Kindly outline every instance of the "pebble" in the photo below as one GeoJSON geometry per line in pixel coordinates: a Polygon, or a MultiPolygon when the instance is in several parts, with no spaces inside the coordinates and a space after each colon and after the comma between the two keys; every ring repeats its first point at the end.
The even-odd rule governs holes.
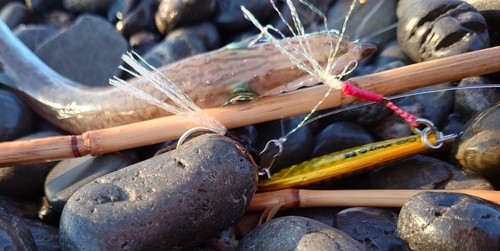
{"type": "Polygon", "coordinates": [[[6,24],[9,28],[13,29],[19,25],[24,23],[28,23],[32,22],[36,19],[21,2],[13,1],[5,5],[0,11],[0,17],[6,24]]]}
{"type": "MultiPolygon", "coordinates": [[[[497,88],[482,88],[478,89],[469,89],[459,90],[455,91],[455,96],[454,111],[459,114],[460,114],[463,122],[467,122],[476,114],[500,101],[500,93],[497,88]]],[[[472,77],[461,80],[457,86],[459,87],[466,86],[475,86],[489,84],[493,84],[487,78],[480,76],[472,77]]]]}
{"type": "Polygon", "coordinates": [[[499,31],[500,23],[500,2],[493,0],[463,0],[476,8],[485,19],[488,26],[488,30],[491,42],[491,46],[500,45],[500,29],[499,31]]]}
{"type": "Polygon", "coordinates": [[[399,19],[397,34],[398,40],[406,53],[414,62],[420,62],[486,48],[489,46],[489,37],[486,22],[482,16],[468,3],[458,0],[403,0],[398,3],[397,15],[399,19]]]}
{"type": "Polygon", "coordinates": [[[122,153],[112,153],[99,156],[96,157],[88,156],[72,159],[63,160],[56,165],[47,176],[45,183],[45,195],[52,208],[58,212],[62,212],[64,206],[73,193],[85,185],[98,178],[121,169],[135,163],[137,160],[133,153],[129,152],[130,154],[126,155],[122,153]]]}
{"type": "Polygon", "coordinates": [[[59,0],[25,0],[25,3],[28,10],[33,13],[39,13],[45,10],[50,6],[58,4],[61,1],[59,0]]]}
{"type": "MultiPolygon", "coordinates": [[[[303,26],[306,27],[306,33],[314,32],[320,30],[324,30],[323,21],[321,17],[307,5],[299,3],[295,0],[294,5],[296,9],[303,26]]],[[[293,34],[280,17],[276,15],[277,16],[273,16],[270,22],[275,28],[281,30],[286,36],[290,36],[293,34]]],[[[332,4],[332,0],[312,0],[308,2],[324,13],[327,13],[332,4]]],[[[293,24],[293,20],[288,5],[283,3],[284,4],[279,5],[279,10],[288,24],[293,24]]]]}
{"type": "Polygon", "coordinates": [[[278,218],[263,224],[253,230],[241,239],[236,250],[273,250],[277,251],[284,250],[301,250],[305,251],[312,250],[340,250],[344,251],[365,250],[364,247],[351,237],[339,230],[314,220],[303,217],[293,216],[287,216],[278,218]]]}
{"type": "Polygon", "coordinates": [[[202,21],[209,18],[215,14],[217,4],[216,0],[188,0],[190,1],[182,0],[162,0],[155,15],[156,26],[161,33],[166,34],[176,26],[189,25],[202,21]]]}
{"type": "Polygon", "coordinates": [[[187,26],[176,29],[170,32],[167,37],[172,37],[179,36],[187,34],[192,34],[198,36],[202,40],[203,44],[207,51],[212,50],[219,48],[221,43],[220,40],[219,32],[215,24],[211,22],[205,22],[194,25],[187,26]]]}
{"type": "Polygon", "coordinates": [[[250,0],[252,1],[244,0],[216,0],[217,4],[217,8],[216,13],[214,19],[218,27],[224,30],[231,31],[241,31],[245,29],[252,28],[254,27],[251,22],[245,19],[241,11],[240,6],[244,6],[254,15],[257,20],[266,20],[267,17],[273,13],[273,9],[271,4],[269,0],[250,0]]]}
{"type": "Polygon", "coordinates": [[[469,251],[490,250],[500,250],[500,205],[472,196],[462,194],[422,192],[412,197],[405,203],[400,212],[397,227],[400,237],[408,243],[411,249],[415,251],[426,250],[440,250],[445,251],[450,250],[465,250],[469,251]]]}
{"type": "Polygon", "coordinates": [[[107,15],[107,20],[112,23],[116,24],[124,19],[124,17],[128,15],[136,5],[138,1],[136,0],[115,0],[108,10],[107,15]]]}
{"type": "Polygon", "coordinates": [[[157,34],[153,32],[143,31],[145,32],[139,32],[134,34],[130,36],[129,41],[129,45],[131,46],[131,50],[141,55],[145,54],[145,53],[153,48],[153,47],[163,38],[157,34]]]}
{"type": "Polygon", "coordinates": [[[38,250],[43,251],[60,251],[59,238],[59,231],[57,226],[50,225],[38,220],[24,219],[29,229],[32,234],[36,244],[38,250]]]}
{"type": "Polygon", "coordinates": [[[256,189],[257,169],[243,152],[229,139],[218,135],[206,134],[186,142],[179,148],[104,176],[81,188],[68,201],[62,213],[60,227],[61,250],[85,249],[92,250],[128,249],[133,250],[150,250],[154,249],[171,250],[189,250],[232,225],[246,210],[256,189]]]}
{"type": "Polygon", "coordinates": [[[129,37],[134,34],[140,32],[152,31],[158,33],[155,23],[155,13],[159,6],[158,0],[144,0],[138,2],[137,6],[128,12],[125,13],[122,20],[115,25],[118,31],[122,33],[124,36],[129,37]]]}
{"type": "Polygon", "coordinates": [[[90,14],[81,14],[75,21],[72,26],[54,36],[38,48],[36,55],[42,59],[45,63],[58,72],[63,75],[88,86],[108,86],[109,79],[121,73],[117,66],[121,64],[121,55],[126,52],[128,47],[127,42],[122,36],[115,31],[112,25],[103,18],[90,14]]]}
{"type": "MultiPolygon", "coordinates": [[[[45,178],[56,162],[46,162],[42,163],[7,167],[0,168],[0,195],[13,196],[24,198],[35,197],[43,195],[45,178]]],[[[60,134],[55,132],[39,132],[17,139],[22,140],[32,139],[55,136],[60,136],[60,134]]]]}
{"type": "Polygon", "coordinates": [[[107,11],[111,6],[115,0],[62,0],[62,1],[64,8],[70,11],[79,13],[81,12],[102,13],[106,13],[107,11]]]}
{"type": "Polygon", "coordinates": [[[47,39],[54,35],[59,31],[58,27],[51,25],[19,25],[12,31],[31,51],[36,51],[40,45],[44,43],[47,39]]]}
{"type": "Polygon", "coordinates": [[[2,111],[0,114],[0,142],[5,141],[10,141],[28,134],[33,130],[34,124],[34,116],[33,112],[29,106],[19,97],[12,92],[4,89],[0,89],[0,111],[2,111]]]}
{"type": "Polygon", "coordinates": [[[460,168],[438,159],[422,155],[418,155],[393,164],[391,164],[375,170],[370,173],[370,184],[373,189],[448,189],[452,190],[461,189],[476,189],[493,190],[492,185],[484,178],[474,173],[463,170],[460,168]]]}
{"type": "Polygon", "coordinates": [[[3,250],[27,250],[25,251],[37,250],[36,244],[32,234],[29,229],[24,220],[14,213],[9,207],[9,205],[0,199],[0,239],[2,240],[0,243],[0,249],[3,250]]]}
{"type": "Polygon", "coordinates": [[[397,224],[398,214],[393,210],[380,208],[358,207],[353,207],[341,211],[336,215],[335,222],[333,226],[347,234],[363,245],[364,245],[366,250],[371,250],[375,251],[382,250],[403,250],[406,246],[405,242],[401,240],[397,234],[397,224]]]}
{"type": "Polygon", "coordinates": [[[463,130],[455,140],[452,154],[459,162],[462,166],[469,170],[473,171],[482,175],[497,183],[500,176],[500,101],[494,105],[485,109],[472,118],[465,126],[463,130]]]}

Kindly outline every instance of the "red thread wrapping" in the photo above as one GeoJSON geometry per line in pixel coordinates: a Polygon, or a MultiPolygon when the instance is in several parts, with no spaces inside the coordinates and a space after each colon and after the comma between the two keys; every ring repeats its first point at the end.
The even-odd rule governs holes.
{"type": "Polygon", "coordinates": [[[385,105],[389,108],[395,112],[399,115],[406,121],[411,125],[415,127],[419,126],[419,124],[416,120],[417,118],[413,115],[403,110],[398,107],[393,103],[391,101],[387,101],[385,105]]]}
{"type": "Polygon", "coordinates": [[[363,90],[355,86],[347,81],[345,81],[342,85],[342,87],[341,92],[344,94],[356,97],[364,100],[377,102],[381,102],[384,98],[383,95],[376,93],[363,90]]]}

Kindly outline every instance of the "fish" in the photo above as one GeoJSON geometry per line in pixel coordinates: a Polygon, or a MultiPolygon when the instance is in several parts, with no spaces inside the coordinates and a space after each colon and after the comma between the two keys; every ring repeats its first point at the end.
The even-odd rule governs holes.
{"type": "MultiPolygon", "coordinates": [[[[100,87],[86,87],[58,73],[45,64],[18,39],[2,21],[0,21],[0,61],[3,65],[4,74],[3,81],[6,85],[21,92],[29,104],[38,114],[58,127],[75,134],[134,123],[170,115],[166,110],[124,94],[119,89],[112,86],[100,87]]],[[[251,101],[261,97],[289,92],[301,87],[317,84],[321,82],[297,67],[270,42],[263,41],[258,43],[233,43],[214,51],[200,54],[160,67],[159,72],[168,78],[200,108],[212,108],[244,101],[251,101]]],[[[332,46],[338,46],[335,59],[338,66],[331,69],[332,75],[345,71],[345,65],[362,60],[375,52],[375,47],[365,43],[349,42],[348,38],[340,36],[329,31],[306,34],[296,37],[284,38],[279,41],[291,48],[306,40],[311,46],[312,52],[319,64],[327,64],[332,46]]],[[[167,96],[157,90],[144,79],[136,78],[127,81],[132,85],[148,93],[156,99],[169,103],[167,96]]],[[[296,55],[306,61],[302,55],[296,55]]]]}

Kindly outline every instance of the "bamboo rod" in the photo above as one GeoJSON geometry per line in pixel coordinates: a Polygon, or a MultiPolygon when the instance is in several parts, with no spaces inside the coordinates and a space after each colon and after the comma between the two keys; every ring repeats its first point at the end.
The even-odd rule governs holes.
{"type": "Polygon", "coordinates": [[[405,202],[413,196],[421,192],[439,192],[462,193],[478,197],[495,203],[500,204],[500,191],[482,190],[388,190],[314,190],[292,189],[287,189],[278,191],[259,193],[255,194],[247,211],[264,211],[277,206],[283,209],[298,207],[352,207],[356,206],[377,207],[402,207],[405,202]]]}
{"type": "MultiPolygon", "coordinates": [[[[500,47],[493,47],[487,49],[411,65],[383,72],[353,78],[349,80],[363,89],[385,95],[389,95],[422,87],[479,75],[500,71],[500,47]]],[[[177,138],[184,132],[195,125],[186,118],[174,115],[133,124],[86,132],[81,137],[77,136],[79,144],[85,143],[76,147],[81,155],[91,154],[95,156],[117,151],[148,145],[177,138]]],[[[204,110],[209,114],[214,117],[228,128],[233,128],[278,119],[308,112],[325,94],[329,90],[327,86],[322,85],[275,96],[264,97],[256,101],[240,105],[234,105],[204,110]]],[[[25,151],[18,147],[18,143],[6,142],[0,144],[0,166],[6,166],[41,162],[49,160],[57,160],[75,157],[74,152],[75,146],[67,142],[57,145],[63,149],[57,149],[51,145],[40,145],[38,150],[37,145],[30,145],[30,150],[25,151]],[[29,151],[34,151],[45,155],[33,154],[29,151]]],[[[325,109],[357,101],[354,97],[341,95],[338,90],[332,90],[331,94],[318,109],[325,109]]]]}

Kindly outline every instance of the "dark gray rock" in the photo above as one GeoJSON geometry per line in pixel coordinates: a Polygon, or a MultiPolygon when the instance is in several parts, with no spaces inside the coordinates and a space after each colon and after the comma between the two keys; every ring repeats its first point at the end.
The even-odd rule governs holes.
{"type": "Polygon", "coordinates": [[[372,188],[377,189],[458,189],[476,189],[493,190],[492,185],[484,178],[474,173],[463,170],[460,168],[440,160],[422,155],[418,155],[378,169],[370,173],[370,181],[372,188]]]}
{"type": "Polygon", "coordinates": [[[28,227],[22,218],[15,214],[3,200],[0,200],[0,241],[0,250],[25,250],[29,251],[34,250],[38,250],[34,239],[28,227]]]}
{"type": "Polygon", "coordinates": [[[45,196],[41,198],[41,200],[38,212],[38,219],[50,224],[57,225],[59,224],[60,216],[60,212],[55,211],[53,208],[49,203],[46,197],[45,196]]]}
{"type": "Polygon", "coordinates": [[[29,23],[37,19],[34,15],[31,14],[23,3],[16,1],[12,1],[4,6],[0,11],[0,17],[6,24],[9,28],[13,29],[19,25],[25,23],[29,23]]]}
{"type": "Polygon", "coordinates": [[[133,8],[130,12],[124,14],[122,21],[116,24],[117,30],[121,32],[124,36],[129,37],[133,34],[140,32],[149,31],[158,32],[155,23],[155,13],[158,9],[158,0],[144,0],[138,2],[137,6],[133,8]]]}
{"type": "Polygon", "coordinates": [[[65,9],[69,10],[73,12],[83,12],[102,13],[106,13],[115,0],[63,0],[62,2],[65,9]]]}
{"type": "Polygon", "coordinates": [[[216,0],[162,0],[155,16],[156,26],[161,33],[166,34],[177,26],[188,25],[203,21],[214,15],[216,10],[216,0]]]}
{"type": "Polygon", "coordinates": [[[374,142],[373,137],[365,130],[361,127],[355,124],[348,122],[336,122],[338,123],[333,123],[321,131],[321,133],[315,136],[313,140],[313,151],[309,157],[309,158],[313,158],[321,156],[330,153],[354,147],[363,145],[374,142]]]}
{"type": "Polygon", "coordinates": [[[423,192],[412,197],[405,203],[400,212],[397,226],[400,237],[408,243],[411,249],[416,251],[425,250],[440,250],[445,251],[466,250],[470,251],[489,250],[500,250],[500,205],[472,196],[462,194],[423,192]]]}
{"type": "Polygon", "coordinates": [[[232,225],[246,210],[256,189],[257,175],[257,168],[232,140],[218,135],[206,134],[195,138],[185,143],[179,148],[104,176],[81,188],[72,196],[66,205],[61,216],[60,231],[61,249],[66,250],[129,250],[189,250],[232,225]]]}
{"type": "Polygon", "coordinates": [[[29,229],[32,234],[36,244],[38,250],[45,251],[60,251],[59,244],[59,231],[57,226],[50,225],[38,220],[26,219],[25,221],[29,229]]]}
{"type": "Polygon", "coordinates": [[[59,212],[62,212],[64,206],[73,193],[85,185],[98,178],[115,171],[119,170],[136,162],[137,161],[133,156],[129,157],[121,153],[112,153],[94,157],[88,156],[72,159],[64,160],[57,164],[48,175],[45,181],[45,194],[53,209],[59,212]]]}
{"type": "Polygon", "coordinates": [[[406,53],[414,62],[420,62],[453,55],[485,48],[489,46],[489,37],[486,23],[484,19],[473,6],[467,3],[459,0],[401,0],[398,5],[397,14],[399,19],[398,32],[398,40],[406,53]]]}
{"type": "Polygon", "coordinates": [[[13,30],[13,32],[30,50],[34,51],[49,38],[58,32],[59,28],[55,26],[51,25],[22,25],[13,30]]]}
{"type": "Polygon", "coordinates": [[[354,208],[349,208],[341,211],[336,215],[334,227],[344,232],[365,246],[366,250],[371,250],[375,251],[382,250],[404,250],[405,244],[397,235],[396,227],[398,218],[397,213],[392,210],[379,208],[356,207],[354,208]]]}
{"type": "Polygon", "coordinates": [[[118,67],[121,63],[121,55],[126,52],[128,46],[126,40],[119,34],[115,30],[106,20],[100,17],[88,14],[84,14],[79,16],[71,27],[57,34],[40,46],[36,53],[45,63],[58,72],[67,77],[89,86],[108,86],[109,79],[120,73],[118,67]]]}
{"type": "MultiPolygon", "coordinates": [[[[308,5],[303,4],[298,1],[293,1],[295,7],[297,11],[298,16],[301,21],[302,25],[306,28],[307,33],[316,31],[320,30],[324,30],[323,19],[314,11],[310,9],[308,5]]],[[[291,36],[292,34],[288,27],[278,15],[274,15],[270,22],[275,28],[280,30],[287,36],[291,36]]],[[[323,13],[327,13],[332,4],[332,0],[311,0],[310,3],[323,13]]],[[[292,16],[288,5],[283,2],[280,5],[280,2],[276,2],[281,13],[288,24],[293,24],[292,16]]]]}
{"type": "Polygon", "coordinates": [[[167,37],[171,37],[182,36],[189,34],[195,35],[201,39],[205,48],[208,51],[216,49],[220,47],[220,40],[219,33],[216,26],[211,22],[205,22],[190,26],[182,27],[174,30],[169,33],[167,37]]]}
{"type": "Polygon", "coordinates": [[[131,50],[135,52],[140,55],[142,55],[153,48],[162,38],[158,33],[152,32],[144,31],[146,32],[139,32],[134,34],[130,36],[129,41],[130,47],[131,45],[131,50]]]}
{"type": "Polygon", "coordinates": [[[491,44],[492,46],[500,44],[500,2],[493,0],[464,0],[476,8],[485,19],[488,26],[488,30],[490,37],[491,44]]]}
{"type": "Polygon", "coordinates": [[[365,250],[363,246],[346,234],[337,229],[314,220],[302,217],[294,216],[287,216],[278,218],[259,226],[243,237],[238,244],[237,250],[272,250],[276,251],[285,250],[340,250],[344,251],[357,250],[365,250]]]}
{"type": "Polygon", "coordinates": [[[7,90],[0,89],[0,112],[0,135],[0,142],[13,140],[29,133],[33,130],[34,122],[34,116],[33,112],[29,106],[21,99],[13,93],[7,90]]]}
{"type": "Polygon", "coordinates": [[[455,140],[452,155],[458,160],[461,165],[467,169],[478,173],[490,179],[493,183],[498,183],[498,177],[500,177],[500,101],[498,103],[490,107],[475,115],[465,126],[461,134],[455,140]]]}
{"type": "Polygon", "coordinates": [[[107,20],[114,24],[123,20],[125,16],[127,16],[136,5],[139,2],[136,0],[115,0],[113,4],[110,7],[107,13],[107,20]]]}
{"type": "Polygon", "coordinates": [[[264,23],[273,12],[273,9],[270,1],[266,0],[217,0],[217,11],[215,17],[215,21],[218,27],[225,30],[236,31],[240,31],[247,28],[253,27],[252,23],[244,18],[240,6],[245,6],[260,22],[264,23]]]}
{"type": "MultiPolygon", "coordinates": [[[[45,162],[41,163],[0,168],[0,195],[22,197],[34,197],[43,195],[43,189],[46,176],[52,168],[57,162],[45,162]]],[[[32,139],[55,136],[60,136],[60,134],[55,132],[37,132],[17,140],[25,140],[32,139]]]]}
{"type": "Polygon", "coordinates": [[[60,3],[60,0],[25,0],[26,6],[32,13],[38,13],[46,10],[50,7],[59,3],[60,3]]]}
{"type": "MultiPolygon", "coordinates": [[[[454,111],[461,115],[462,121],[464,123],[470,120],[474,115],[483,110],[491,106],[500,101],[500,93],[497,88],[481,88],[477,89],[471,89],[457,90],[455,93],[455,98],[454,111]]],[[[459,87],[466,86],[475,86],[488,84],[492,84],[487,78],[479,76],[475,77],[472,77],[461,80],[458,85],[459,87]]]]}

